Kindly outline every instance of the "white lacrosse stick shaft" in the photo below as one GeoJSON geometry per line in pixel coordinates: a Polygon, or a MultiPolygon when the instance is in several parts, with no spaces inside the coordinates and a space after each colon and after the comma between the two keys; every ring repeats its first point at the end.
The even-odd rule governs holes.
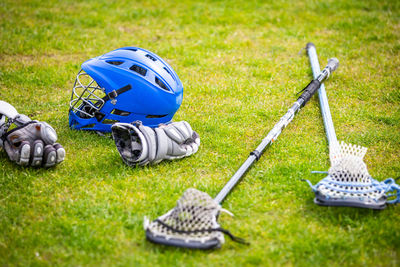
{"type": "MultiPolygon", "coordinates": [[[[338,143],[333,123],[328,101],[324,84],[322,83],[318,91],[318,95],[320,104],[321,111],[325,128],[327,138],[330,146],[336,145],[338,143]]],[[[306,46],[306,50],[309,57],[310,62],[314,78],[318,77],[321,72],[317,54],[315,46],[313,43],[308,43],[306,46]]]]}

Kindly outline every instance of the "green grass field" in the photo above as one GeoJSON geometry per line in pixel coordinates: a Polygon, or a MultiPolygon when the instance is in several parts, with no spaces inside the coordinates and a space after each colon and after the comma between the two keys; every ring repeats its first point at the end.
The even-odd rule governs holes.
{"type": "Polygon", "coordinates": [[[223,203],[223,207],[234,213],[235,217],[222,215],[219,220],[222,226],[251,242],[250,247],[227,240],[222,249],[211,251],[193,251],[155,245],[146,241],[143,228],[143,216],[155,218],[169,210],[187,188],[194,187],[215,196],[236,170],[296,99],[296,94],[313,77],[304,48],[308,41],[315,42],[322,67],[328,58],[335,56],[340,60],[340,67],[326,83],[328,97],[339,140],[369,147],[365,161],[372,176],[379,180],[400,176],[400,2],[392,0],[366,1],[331,0],[284,1],[42,1],[1,0],[0,5],[0,99],[10,102],[21,112],[32,118],[49,122],[57,131],[60,143],[66,148],[68,158],[60,165],[51,169],[22,168],[10,162],[4,151],[0,151],[0,266],[229,266],[236,265],[361,266],[400,266],[400,206],[391,206],[382,211],[347,208],[328,208],[314,205],[312,190],[300,179],[305,178],[315,183],[324,177],[309,171],[329,169],[328,149],[318,102],[316,96],[298,115],[223,203]],[[139,46],[154,52],[169,62],[184,84],[184,100],[173,120],[187,120],[200,135],[202,144],[197,154],[182,160],[162,163],[156,166],[131,168],[123,163],[112,140],[87,132],[70,130],[68,126],[68,105],[74,80],[82,62],[122,46],[139,46]]]}

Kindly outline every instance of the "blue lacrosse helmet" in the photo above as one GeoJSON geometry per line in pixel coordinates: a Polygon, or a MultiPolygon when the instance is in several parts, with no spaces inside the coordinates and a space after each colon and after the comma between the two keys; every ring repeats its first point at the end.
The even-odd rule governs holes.
{"type": "Polygon", "coordinates": [[[168,63],[154,53],[138,47],[123,47],[115,50],[98,57],[90,59],[82,64],[81,69],[77,75],[72,92],[69,113],[69,124],[72,129],[93,130],[103,132],[110,132],[112,124],[118,122],[131,122],[140,120],[145,126],[156,127],[161,123],[169,123],[181,104],[183,95],[183,86],[177,75],[168,63]]]}

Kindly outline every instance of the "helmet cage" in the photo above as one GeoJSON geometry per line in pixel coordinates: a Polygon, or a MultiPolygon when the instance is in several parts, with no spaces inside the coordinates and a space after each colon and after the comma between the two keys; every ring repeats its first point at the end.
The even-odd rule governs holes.
{"type": "Polygon", "coordinates": [[[70,109],[78,116],[82,118],[92,118],[95,116],[95,112],[99,111],[105,103],[104,97],[106,96],[104,88],[100,87],[94,79],[82,69],[81,69],[77,75],[75,80],[70,102],[70,109]]]}

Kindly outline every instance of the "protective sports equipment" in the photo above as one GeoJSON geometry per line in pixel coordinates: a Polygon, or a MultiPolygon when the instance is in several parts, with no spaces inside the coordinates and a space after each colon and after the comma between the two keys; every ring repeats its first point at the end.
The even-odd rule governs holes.
{"type": "Polygon", "coordinates": [[[181,104],[183,93],[183,86],[177,75],[168,63],[152,52],[136,47],[124,47],[89,60],[83,63],[75,81],[71,97],[69,113],[69,124],[72,129],[93,130],[110,133],[112,124],[118,122],[128,123],[139,120],[146,126],[155,127],[161,123],[169,123],[181,104]]]}
{"type": "MultiPolygon", "coordinates": [[[[324,85],[322,84],[318,92],[320,101],[320,105],[329,146],[331,166],[328,172],[314,172],[317,173],[326,173],[329,175],[315,185],[306,179],[315,194],[314,202],[319,205],[328,206],[342,206],[366,208],[377,209],[384,209],[387,203],[400,203],[400,186],[396,184],[395,179],[389,178],[381,182],[372,178],[368,172],[367,167],[363,160],[364,155],[366,154],[367,148],[342,142],[340,144],[337,140],[334,128],[327,98],[324,85]]],[[[314,77],[319,76],[320,70],[316,49],[314,44],[308,43],[306,47],[314,77]]]]}
{"type": "Polygon", "coordinates": [[[129,165],[137,165],[156,164],[165,159],[171,160],[189,156],[197,152],[200,142],[200,137],[191,127],[186,121],[174,122],[166,125],[162,124],[156,128],[151,128],[143,125],[139,120],[131,124],[125,123],[115,123],[112,127],[112,135],[118,150],[124,162],[129,165]]]}
{"type": "Polygon", "coordinates": [[[4,148],[11,161],[15,161],[17,164],[25,166],[27,165],[36,166],[51,167],[61,162],[65,159],[65,150],[60,144],[56,143],[57,135],[54,129],[49,124],[31,119],[25,115],[19,114],[13,106],[6,102],[0,100],[0,146],[4,148]],[[10,129],[10,128],[12,124],[16,124],[16,128],[10,129]]]}
{"type": "Polygon", "coordinates": [[[244,243],[243,240],[234,236],[228,231],[220,227],[217,220],[220,211],[222,211],[220,204],[239,181],[256,160],[260,158],[265,149],[277,139],[283,129],[289,124],[296,114],[311,98],[320,86],[321,82],[327,78],[331,72],[337,69],[338,65],[338,60],[332,57],[321,74],[304,88],[301,95],[288,111],[273,128],[254,151],[252,151],[247,159],[223,188],[214,199],[205,193],[194,189],[188,189],[178,202],[176,207],[157,219],[151,222],[145,218],[144,228],[146,232],[146,236],[149,241],[160,244],[195,249],[208,249],[220,247],[224,242],[224,238],[223,234],[226,234],[236,241],[244,243]]]}

